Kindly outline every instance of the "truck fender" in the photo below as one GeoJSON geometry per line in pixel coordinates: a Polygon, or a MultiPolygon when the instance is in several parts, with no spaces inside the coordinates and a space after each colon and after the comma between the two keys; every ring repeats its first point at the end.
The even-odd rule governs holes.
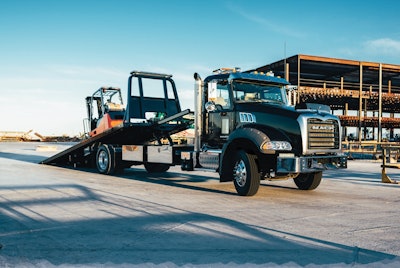
{"type": "Polygon", "coordinates": [[[267,128],[263,126],[253,124],[236,129],[235,131],[231,133],[223,147],[219,165],[220,182],[232,181],[232,172],[234,163],[231,162],[232,157],[237,151],[242,150],[247,153],[256,155],[263,163],[262,165],[258,164],[258,167],[260,172],[265,169],[266,158],[276,159],[274,150],[262,151],[261,146],[264,142],[272,140],[290,141],[290,139],[283,133],[275,129],[267,128]]]}
{"type": "Polygon", "coordinates": [[[261,131],[254,128],[239,128],[232,132],[229,137],[227,141],[224,145],[222,149],[222,153],[220,158],[219,173],[221,182],[232,181],[232,172],[234,163],[232,163],[231,159],[233,154],[240,150],[246,151],[247,153],[259,155],[260,153],[260,147],[263,142],[270,139],[267,135],[261,131]]]}

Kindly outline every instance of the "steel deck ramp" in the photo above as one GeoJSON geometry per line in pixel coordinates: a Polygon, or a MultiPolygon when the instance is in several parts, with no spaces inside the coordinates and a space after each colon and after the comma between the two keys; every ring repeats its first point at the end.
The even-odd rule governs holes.
{"type": "Polygon", "coordinates": [[[126,122],[118,126],[112,128],[91,138],[89,138],[63,151],[40,162],[40,164],[45,164],[54,165],[61,164],[76,163],[85,158],[85,149],[88,148],[96,143],[102,144],[139,145],[165,138],[169,138],[173,134],[183,131],[189,128],[194,121],[192,118],[183,118],[184,116],[193,113],[188,109],[187,109],[162,120],[153,122],[133,123],[128,123],[126,122]],[[175,120],[180,119],[173,123],[170,122],[175,120]]]}

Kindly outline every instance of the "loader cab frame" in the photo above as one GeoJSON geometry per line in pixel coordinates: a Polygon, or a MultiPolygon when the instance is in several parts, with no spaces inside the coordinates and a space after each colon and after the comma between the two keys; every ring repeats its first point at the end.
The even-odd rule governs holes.
{"type": "Polygon", "coordinates": [[[102,123],[102,121],[107,120],[107,124],[102,127],[104,127],[103,131],[109,128],[121,123],[124,117],[125,109],[120,88],[112,87],[102,87],[95,91],[92,96],[86,97],[87,111],[88,115],[89,131],[89,136],[93,136],[100,133],[102,130],[96,130],[102,123]]]}

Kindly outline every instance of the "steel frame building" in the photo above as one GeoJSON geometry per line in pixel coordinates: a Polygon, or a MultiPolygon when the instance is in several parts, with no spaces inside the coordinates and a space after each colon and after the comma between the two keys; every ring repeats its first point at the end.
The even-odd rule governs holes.
{"type": "Polygon", "coordinates": [[[359,141],[371,138],[366,135],[372,128],[372,139],[382,142],[382,129],[388,129],[390,138],[394,138],[395,129],[400,129],[400,88],[400,65],[341,59],[299,54],[252,70],[252,71],[265,72],[272,71],[275,75],[286,78],[296,89],[290,91],[292,104],[303,102],[322,103],[330,106],[333,112],[339,116],[346,136],[348,127],[355,127],[357,131],[356,137],[359,141]],[[375,137],[375,129],[377,129],[377,137],[375,137]],[[351,115],[352,111],[357,115],[351,115]]]}

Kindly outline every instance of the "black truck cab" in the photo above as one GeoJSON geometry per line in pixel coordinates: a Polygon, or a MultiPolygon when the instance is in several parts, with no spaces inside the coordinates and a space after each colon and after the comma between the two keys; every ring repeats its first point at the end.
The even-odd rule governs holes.
{"type": "Polygon", "coordinates": [[[341,136],[340,121],[325,107],[321,106],[310,108],[312,106],[295,107],[288,104],[286,89],[289,84],[285,79],[275,77],[270,73],[249,73],[226,69],[208,77],[203,81],[196,75],[200,99],[197,114],[195,150],[197,149],[196,166],[201,167],[216,168],[220,174],[220,181],[233,181],[239,194],[244,195],[252,195],[256,193],[261,179],[272,179],[293,178],[300,189],[314,190],[320,183],[322,176],[322,170],[329,168],[344,168],[347,164],[346,157],[341,155],[341,136]],[[218,166],[214,164],[216,157],[219,161],[218,166]]]}
{"type": "MultiPolygon", "coordinates": [[[[256,79],[258,75],[243,73],[236,73],[226,74],[227,73],[210,76],[204,81],[205,89],[204,93],[205,103],[203,113],[205,115],[202,122],[203,126],[202,141],[208,146],[222,148],[228,137],[234,130],[248,124],[256,124],[257,120],[256,113],[261,120],[266,113],[264,112],[265,108],[277,109],[277,113],[282,109],[288,109],[285,86],[289,84],[283,79],[270,76],[260,75],[261,79],[258,83],[256,79]]],[[[274,111],[267,111],[270,114],[274,111]]]]}

